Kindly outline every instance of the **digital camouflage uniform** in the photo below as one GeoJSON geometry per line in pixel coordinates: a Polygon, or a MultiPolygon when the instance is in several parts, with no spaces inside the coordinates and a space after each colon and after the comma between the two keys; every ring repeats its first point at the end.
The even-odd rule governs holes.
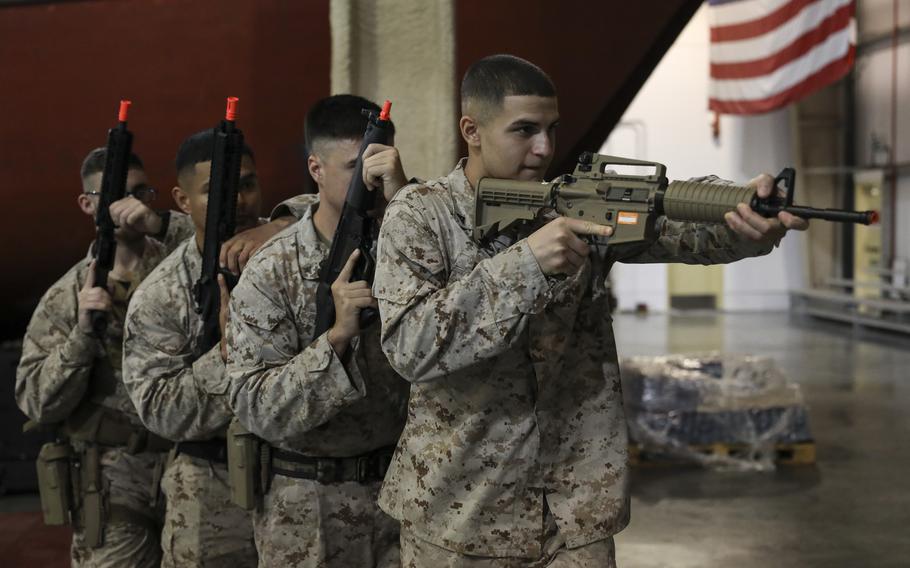
{"type": "Polygon", "coordinates": [[[462,161],[448,177],[402,189],[388,206],[380,237],[374,290],[382,317],[382,346],[393,368],[411,383],[409,418],[381,493],[379,506],[402,523],[403,560],[414,565],[448,565],[435,553],[424,557],[408,543],[417,541],[449,552],[457,566],[469,560],[459,555],[532,558],[546,566],[553,538],[562,539],[568,549],[593,546],[612,556],[612,536],[628,523],[627,444],[618,363],[604,281],[613,262],[682,262],[696,264],[724,263],[770,251],[740,239],[725,226],[703,226],[658,220],[659,237],[655,242],[608,248],[605,255],[592,254],[580,271],[571,277],[545,277],[524,238],[497,254],[478,248],[471,237],[475,195],[465,176],[462,161]],[[559,532],[545,529],[551,513],[559,532]]]}
{"type": "MultiPolygon", "coordinates": [[[[124,341],[124,383],[142,420],[149,429],[169,440],[182,441],[223,439],[232,415],[227,399],[228,383],[219,343],[203,354],[199,345],[203,334],[203,319],[196,311],[193,286],[200,276],[202,260],[194,235],[187,239],[153,271],[136,292],[126,318],[124,341]]],[[[220,566],[234,568],[257,565],[250,513],[231,503],[226,464],[180,453],[166,468],[161,485],[167,500],[161,543],[163,553],[162,566],[220,566]]]]}
{"type": "MultiPolygon", "coordinates": [[[[82,259],[45,293],[32,317],[23,341],[23,353],[17,370],[16,397],[20,409],[32,420],[41,424],[53,425],[65,423],[72,417],[99,406],[139,429],[143,426],[123,386],[121,370],[121,353],[124,319],[130,299],[139,284],[179,241],[193,231],[189,217],[174,212],[162,243],[147,237],[142,257],[129,282],[116,282],[111,278],[113,306],[103,342],[78,328],[78,294],[85,282],[92,256],[82,259]]],[[[71,552],[72,566],[101,567],[158,566],[160,555],[158,527],[160,515],[156,502],[157,491],[155,475],[162,465],[163,454],[145,451],[132,454],[124,447],[102,447],[100,459],[105,509],[124,507],[135,513],[143,522],[108,521],[105,526],[102,546],[94,549],[86,545],[78,514],[74,516],[74,535],[71,552]]],[[[73,445],[79,450],[85,445],[74,441],[73,445]]]]}
{"type": "MultiPolygon", "coordinates": [[[[229,340],[228,372],[231,382],[231,400],[234,413],[243,426],[278,449],[313,457],[355,457],[396,443],[404,423],[408,384],[391,370],[379,346],[378,325],[372,326],[353,342],[343,362],[333,350],[324,334],[315,338],[316,295],[320,265],[330,250],[320,239],[313,223],[311,206],[299,222],[276,236],[250,261],[232,294],[227,336],[229,340]]],[[[325,483],[275,474],[253,523],[262,566],[335,566],[342,567],[399,566],[398,523],[379,510],[376,499],[380,483],[325,483]]]]}
{"type": "Polygon", "coordinates": [[[313,204],[318,202],[318,194],[301,194],[287,199],[276,206],[272,211],[270,215],[270,220],[291,216],[299,220],[304,216],[313,204]]]}

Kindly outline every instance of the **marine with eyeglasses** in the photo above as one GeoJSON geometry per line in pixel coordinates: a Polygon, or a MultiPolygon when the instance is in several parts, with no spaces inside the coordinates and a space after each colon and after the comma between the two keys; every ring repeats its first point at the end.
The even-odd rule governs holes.
{"type": "MultiPolygon", "coordinates": [[[[161,560],[160,534],[162,508],[156,496],[166,453],[174,445],[148,431],[141,422],[122,382],[122,351],[124,320],[130,300],[139,284],[172,251],[195,232],[189,216],[178,212],[156,212],[151,206],[156,194],[137,155],[130,155],[125,197],[111,204],[109,209],[115,228],[116,256],[106,284],[94,281],[93,249],[45,292],[29,322],[17,371],[15,395],[18,406],[31,420],[30,425],[54,431],[57,440],[44,446],[38,464],[43,507],[47,524],[72,524],[71,565],[78,567],[158,567],[161,560]],[[107,312],[107,324],[101,336],[94,335],[90,312],[107,312]]],[[[221,263],[229,268],[242,264],[267,239],[289,223],[289,219],[281,219],[233,238],[222,246],[221,263]]],[[[106,148],[90,151],[81,168],[82,191],[76,199],[80,210],[94,222],[106,158],[106,148]]]]}

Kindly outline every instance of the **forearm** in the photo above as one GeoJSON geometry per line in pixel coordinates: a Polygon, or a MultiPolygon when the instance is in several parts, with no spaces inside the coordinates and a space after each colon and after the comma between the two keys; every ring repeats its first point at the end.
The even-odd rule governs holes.
{"type": "Polygon", "coordinates": [[[681,263],[707,265],[728,263],[747,258],[765,255],[773,250],[774,243],[752,241],[738,234],[725,225],[672,221],[662,217],[657,224],[658,238],[646,248],[631,248],[631,254],[621,248],[614,251],[620,262],[633,263],[677,262],[681,263]]]}
{"type": "Polygon", "coordinates": [[[63,421],[82,402],[88,389],[93,365],[98,351],[98,340],[84,332],[77,325],[62,341],[48,349],[44,348],[33,338],[27,335],[23,347],[23,354],[18,367],[15,394],[19,408],[30,418],[40,423],[51,423],[63,421]]]}
{"type": "Polygon", "coordinates": [[[497,356],[514,344],[527,324],[527,316],[540,313],[552,297],[550,284],[543,274],[526,241],[520,241],[502,253],[478,263],[461,279],[449,282],[443,287],[436,286],[420,272],[429,273],[428,266],[423,271],[407,267],[414,262],[390,250],[380,258],[375,287],[382,317],[382,347],[393,368],[410,382],[429,381],[497,356]],[[395,293],[391,288],[417,291],[411,298],[406,299],[395,293]]]}
{"type": "Polygon", "coordinates": [[[130,340],[124,344],[124,383],[143,423],[151,430],[161,436],[175,441],[207,439],[221,435],[231,418],[227,395],[227,379],[218,344],[193,362],[188,354],[171,354],[159,351],[149,342],[130,340]]]}
{"type": "MultiPolygon", "coordinates": [[[[244,348],[230,351],[228,364],[231,389],[231,407],[239,421],[250,431],[271,443],[290,444],[329,420],[345,407],[365,397],[363,379],[351,353],[350,362],[346,365],[333,350],[324,334],[298,354],[285,361],[264,361],[258,357],[244,357],[245,353],[261,352],[270,349],[267,343],[250,351],[250,339],[248,331],[240,331],[244,348]]],[[[358,348],[356,339],[351,348],[352,352],[358,348]]]]}

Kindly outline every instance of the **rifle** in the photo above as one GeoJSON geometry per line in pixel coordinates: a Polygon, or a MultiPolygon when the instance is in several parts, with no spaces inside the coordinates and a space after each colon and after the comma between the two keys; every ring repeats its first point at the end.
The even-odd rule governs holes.
{"type": "MultiPolygon", "coordinates": [[[[97,233],[94,249],[95,269],[94,273],[96,286],[106,289],[109,273],[113,268],[117,244],[114,235],[116,228],[109,211],[111,204],[125,197],[133,135],[127,128],[127,115],[131,101],[121,99],[118,114],[118,125],[109,130],[99,200],[95,218],[97,233]]],[[[93,335],[103,339],[108,323],[106,311],[93,310],[90,314],[93,335]]]]}
{"type": "Polygon", "coordinates": [[[573,173],[564,175],[549,182],[530,182],[484,178],[479,181],[476,190],[474,238],[483,245],[503,234],[517,235],[522,226],[536,219],[542,210],[552,209],[562,216],[586,220],[614,228],[609,242],[614,245],[656,239],[655,222],[662,214],[671,220],[710,223],[724,223],[724,214],[734,210],[739,203],[745,203],[762,216],[773,219],[782,210],[802,218],[866,224],[878,223],[877,211],[853,211],[833,209],[820,209],[794,205],[795,169],[784,168],[774,180],[775,187],[782,183],[786,190],[786,196],[773,195],[760,199],[753,187],[684,181],[667,182],[665,164],[583,152],[573,173]],[[655,169],[651,175],[621,175],[606,169],[610,165],[647,166],[655,169]]]}
{"type": "MultiPolygon", "coordinates": [[[[377,224],[375,219],[368,214],[375,207],[376,191],[369,191],[362,178],[363,154],[367,147],[372,143],[387,144],[390,138],[390,101],[386,100],[378,117],[366,108],[362,111],[368,118],[368,124],[349,186],[339,222],[336,229],[329,254],[321,268],[316,300],[317,306],[315,337],[319,337],[333,325],[335,320],[335,307],[331,292],[331,286],[337,278],[353,251],[359,248],[360,256],[352,273],[352,281],[363,280],[372,283],[375,267],[375,259],[372,251],[377,224]]],[[[377,309],[367,308],[359,312],[361,330],[371,324],[378,316],[377,309]]]]}
{"type": "Polygon", "coordinates": [[[237,276],[220,267],[219,258],[221,245],[235,233],[237,198],[244,144],[243,132],[235,126],[238,98],[228,97],[225,117],[214,130],[214,143],[210,174],[201,274],[193,288],[196,304],[196,312],[203,317],[203,332],[200,345],[201,353],[207,352],[221,340],[219,320],[220,308],[220,291],[217,276],[220,272],[224,277],[229,289],[236,284],[237,276]]]}

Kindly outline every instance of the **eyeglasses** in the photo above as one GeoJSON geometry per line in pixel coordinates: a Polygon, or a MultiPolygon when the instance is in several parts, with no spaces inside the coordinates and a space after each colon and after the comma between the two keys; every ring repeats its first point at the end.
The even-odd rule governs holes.
{"type": "MultiPolygon", "coordinates": [[[[126,192],[125,196],[128,197],[132,196],[144,203],[152,202],[157,197],[157,191],[152,187],[140,187],[135,190],[126,192]]],[[[100,195],[101,191],[90,191],[88,192],[84,192],[85,195],[100,195]]]]}

